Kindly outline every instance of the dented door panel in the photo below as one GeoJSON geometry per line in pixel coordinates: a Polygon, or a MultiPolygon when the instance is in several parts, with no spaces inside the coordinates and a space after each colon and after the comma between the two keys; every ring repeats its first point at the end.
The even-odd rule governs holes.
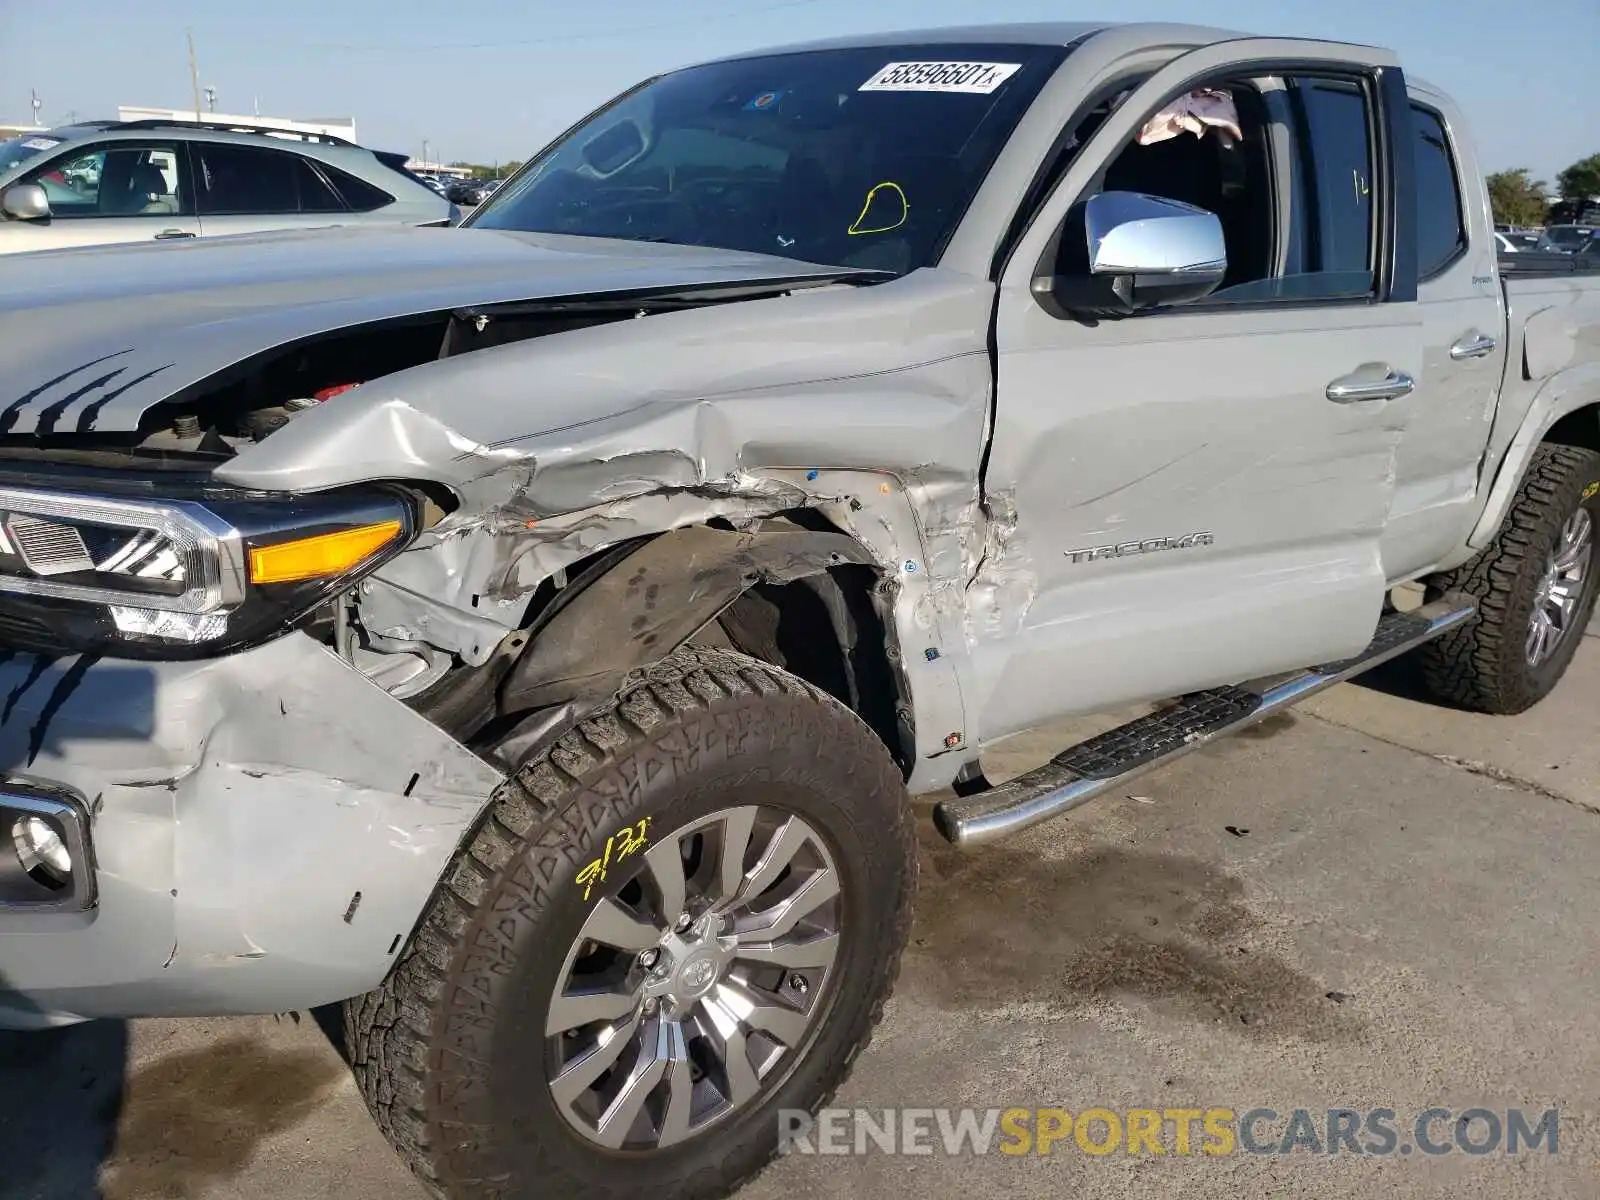
{"type": "Polygon", "coordinates": [[[973,604],[1001,610],[973,620],[995,638],[975,648],[975,698],[985,743],[1059,714],[1091,712],[1344,657],[1362,649],[1374,630],[1386,588],[1379,544],[1394,496],[1396,458],[1406,423],[1405,400],[1336,398],[1327,390],[1335,381],[1418,374],[1421,364],[1420,317],[1412,300],[1184,306],[1118,320],[1079,320],[1045,308],[1032,290],[1035,277],[1052,274],[1057,237],[1072,204],[1102,188],[1102,171],[1169,97],[1220,77],[1282,70],[1390,71],[1398,82],[1397,61],[1385,51],[1293,39],[1225,40],[1179,56],[1144,81],[1091,135],[1011,254],[1002,274],[996,325],[998,405],[984,484],[991,545],[975,585],[973,604]]]}
{"type": "Polygon", "coordinates": [[[1378,549],[1393,491],[1394,460],[1404,426],[1404,411],[1386,401],[1334,404],[1323,394],[1328,383],[1368,361],[1414,372],[1419,349],[1414,306],[1311,308],[1269,312],[1180,314],[1086,327],[1056,320],[1025,295],[1002,300],[998,421],[986,480],[1016,510],[1016,531],[985,575],[1030,563],[1038,587],[1022,608],[993,617],[999,641],[977,651],[986,740],[1037,723],[1040,706],[1059,712],[1089,711],[1340,658],[1362,649],[1371,634],[1386,584],[1378,549]]]}

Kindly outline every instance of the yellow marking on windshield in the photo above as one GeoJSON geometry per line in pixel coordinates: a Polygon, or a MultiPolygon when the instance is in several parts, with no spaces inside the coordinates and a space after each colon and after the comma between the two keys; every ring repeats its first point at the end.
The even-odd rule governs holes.
{"type": "Polygon", "coordinates": [[[847,235],[854,236],[887,233],[899,228],[905,224],[909,217],[909,203],[904,190],[898,183],[891,181],[884,181],[873,186],[868,192],[861,212],[847,230],[847,235]],[[890,189],[899,197],[901,208],[898,219],[891,224],[866,228],[862,228],[862,223],[866,220],[876,197],[884,189],[890,189]]]}

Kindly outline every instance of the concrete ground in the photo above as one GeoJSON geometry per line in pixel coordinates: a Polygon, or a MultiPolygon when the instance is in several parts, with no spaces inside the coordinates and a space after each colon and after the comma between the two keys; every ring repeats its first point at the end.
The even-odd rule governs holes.
{"type": "MultiPolygon", "coordinates": [[[[1422,1157],[1089,1157],[1067,1142],[1048,1157],[786,1157],[745,1190],[745,1200],[900,1195],[967,1197],[1594,1197],[1600,1163],[1600,1031],[1593,1019],[1600,930],[1589,918],[1600,883],[1600,640],[1592,631],[1559,693],[1535,713],[1514,719],[1467,716],[1408,700],[1403,669],[1325,694],[1300,712],[1198,753],[1100,804],[985,853],[963,857],[926,834],[917,920],[895,1001],[837,1103],[853,1107],[1060,1107],[1393,1108],[1406,1117],[1429,1107],[1560,1108],[1559,1154],[1422,1157]]],[[[99,1185],[106,1200],[398,1199],[422,1195],[368,1121],[345,1068],[310,1017],[96,1024],[44,1034],[0,1035],[0,1198],[83,1200],[99,1185]]],[[[1081,729],[1024,738],[989,761],[999,777],[1047,757],[1081,729]]]]}

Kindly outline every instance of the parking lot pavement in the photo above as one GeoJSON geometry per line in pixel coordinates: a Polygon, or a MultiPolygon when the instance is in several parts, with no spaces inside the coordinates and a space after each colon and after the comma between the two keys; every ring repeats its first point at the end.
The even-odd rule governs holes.
{"type": "MultiPolygon", "coordinates": [[[[1589,918],[1600,879],[1600,746],[1592,734],[1600,691],[1600,639],[1590,635],[1560,692],[1532,715],[1494,719],[1453,713],[1407,700],[1404,670],[1337,690],[1242,737],[1207,748],[1116,797],[987,852],[962,856],[925,834],[920,904],[898,991],[878,1035],[837,1102],[852,1107],[1010,1106],[1315,1109],[1388,1107],[1411,1115],[1429,1107],[1560,1108],[1559,1154],[1441,1158],[1091,1156],[1064,1142],[1049,1157],[787,1157],[745,1190],[745,1200],[917,1193],[925,1197],[1113,1196],[1592,1197],[1599,1160],[1600,1033],[1592,1019],[1600,930],[1589,918]]],[[[311,1019],[110,1022],[0,1041],[0,1196],[76,1200],[88,1193],[97,1162],[107,1198],[394,1200],[420,1193],[372,1127],[330,1042],[311,1019]]],[[[990,762],[997,777],[1047,757],[1081,728],[1023,737],[990,762]]]]}

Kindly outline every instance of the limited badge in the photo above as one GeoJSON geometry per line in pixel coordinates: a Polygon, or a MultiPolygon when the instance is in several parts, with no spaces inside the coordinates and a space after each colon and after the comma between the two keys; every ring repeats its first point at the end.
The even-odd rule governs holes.
{"type": "Polygon", "coordinates": [[[888,64],[860,87],[859,91],[935,92],[989,95],[1021,68],[1021,64],[956,61],[939,62],[898,62],[888,64]]]}

